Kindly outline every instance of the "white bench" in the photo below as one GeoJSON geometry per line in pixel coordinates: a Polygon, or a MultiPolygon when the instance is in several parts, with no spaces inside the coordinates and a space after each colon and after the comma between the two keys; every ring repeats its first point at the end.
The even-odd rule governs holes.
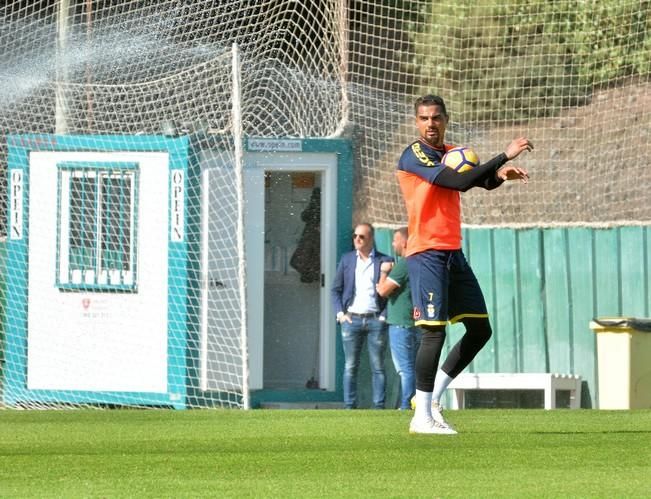
{"type": "Polygon", "coordinates": [[[544,390],[544,409],[556,409],[556,390],[570,390],[570,409],[580,409],[581,393],[581,377],[576,375],[549,373],[460,373],[451,383],[448,387],[452,395],[451,409],[459,409],[464,407],[464,391],[469,390],[544,390]]]}

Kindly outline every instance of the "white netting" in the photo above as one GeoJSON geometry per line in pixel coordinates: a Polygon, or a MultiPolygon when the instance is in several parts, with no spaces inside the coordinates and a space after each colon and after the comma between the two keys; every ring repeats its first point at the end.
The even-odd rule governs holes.
{"type": "Polygon", "coordinates": [[[372,8],[365,2],[351,3],[350,89],[353,112],[350,119],[362,129],[360,187],[367,201],[358,203],[360,218],[394,224],[404,222],[393,174],[397,155],[414,136],[412,102],[419,94],[435,93],[445,97],[452,120],[447,139],[451,142],[473,146],[484,160],[490,158],[516,136],[527,135],[536,145],[536,153],[525,155],[517,162],[530,170],[532,181],[529,186],[510,185],[489,194],[477,189],[464,194],[464,220],[470,224],[539,224],[649,220],[648,173],[642,159],[649,155],[650,106],[649,88],[651,22],[648,2],[635,0],[616,2],[563,1],[559,2],[396,2],[394,7],[372,8]]]}
{"type": "MultiPolygon", "coordinates": [[[[264,0],[138,0],[11,0],[0,7],[0,46],[2,50],[0,119],[3,135],[45,133],[92,135],[194,134],[198,149],[211,149],[215,166],[201,177],[205,187],[187,195],[208,197],[209,207],[201,207],[203,228],[193,235],[204,242],[194,264],[223,267],[226,276],[202,285],[221,292],[197,297],[196,305],[212,336],[196,338],[209,344],[210,355],[194,359],[191,367],[200,373],[222,371],[199,387],[193,404],[241,405],[242,363],[239,340],[241,296],[231,280],[242,263],[234,252],[238,222],[235,211],[237,183],[225,166],[234,164],[231,115],[231,45],[236,42],[241,48],[242,122],[245,135],[264,137],[351,137],[355,147],[355,218],[381,224],[403,224],[404,212],[393,174],[398,154],[414,137],[412,101],[422,93],[436,93],[445,97],[452,117],[448,141],[474,147],[484,160],[499,152],[515,135],[529,135],[537,150],[518,161],[532,172],[529,186],[510,185],[489,194],[472,191],[464,195],[464,220],[470,224],[507,224],[602,223],[651,220],[648,186],[651,177],[646,166],[651,134],[651,7],[646,0],[476,2],[472,1],[264,0]],[[205,387],[224,396],[200,400],[205,387]],[[213,177],[221,181],[212,191],[205,186],[213,177]]],[[[7,143],[1,141],[0,164],[7,168],[7,143]]],[[[10,269],[5,276],[6,286],[15,285],[10,269]]]]}
{"type": "Polygon", "coordinates": [[[527,134],[536,144],[537,152],[519,161],[531,170],[533,183],[525,189],[515,186],[487,196],[471,191],[464,201],[467,223],[530,223],[647,220],[644,161],[649,145],[649,5],[641,0],[593,3],[576,0],[557,2],[476,2],[256,1],[67,2],[66,37],[56,55],[62,29],[56,18],[65,1],[13,2],[3,8],[0,41],[4,53],[0,79],[3,85],[2,120],[4,132],[56,131],[55,95],[59,89],[66,133],[150,133],[204,130],[228,131],[228,66],[222,62],[235,41],[242,49],[244,130],[248,135],[283,137],[325,137],[341,132],[345,123],[354,126],[359,154],[357,215],[377,222],[401,223],[401,208],[392,170],[401,148],[414,136],[411,105],[416,96],[429,91],[445,96],[453,119],[448,139],[475,147],[484,159],[501,150],[514,135],[527,134]]]}

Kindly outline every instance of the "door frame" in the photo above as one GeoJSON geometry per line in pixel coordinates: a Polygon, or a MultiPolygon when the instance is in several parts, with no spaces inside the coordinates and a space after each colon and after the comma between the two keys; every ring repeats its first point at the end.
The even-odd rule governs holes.
{"type": "Polygon", "coordinates": [[[330,293],[338,259],[350,246],[350,229],[352,222],[353,158],[352,140],[343,138],[323,139],[262,139],[250,137],[245,140],[244,166],[245,214],[245,233],[247,276],[247,292],[249,364],[249,387],[259,393],[254,400],[285,401],[321,399],[329,393],[336,398],[342,390],[343,355],[332,308],[330,293]],[[252,304],[261,303],[264,298],[264,259],[264,216],[250,217],[250,213],[264,214],[265,199],[264,192],[264,171],[309,171],[320,172],[322,181],[321,258],[322,285],[320,298],[319,373],[320,390],[302,390],[290,395],[285,391],[263,390],[264,326],[264,313],[251,313],[252,310],[261,311],[263,306],[253,308],[252,304]]]}
{"type": "Polygon", "coordinates": [[[337,166],[336,154],[328,153],[281,153],[251,152],[244,157],[245,171],[244,179],[246,203],[245,218],[245,240],[247,267],[247,300],[250,313],[248,318],[250,389],[262,389],[264,385],[263,375],[264,339],[264,307],[255,305],[264,303],[264,271],[265,199],[264,178],[266,172],[312,172],[321,174],[322,211],[321,222],[321,260],[320,265],[323,284],[320,288],[319,341],[319,380],[321,389],[335,391],[335,325],[331,319],[332,315],[327,283],[332,282],[336,256],[336,238],[332,229],[336,226],[337,204],[336,206],[337,166]]]}

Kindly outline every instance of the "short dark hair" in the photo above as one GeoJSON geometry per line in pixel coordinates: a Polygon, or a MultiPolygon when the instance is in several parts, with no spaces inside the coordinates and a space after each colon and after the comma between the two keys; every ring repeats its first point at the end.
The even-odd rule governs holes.
{"type": "Polygon", "coordinates": [[[448,116],[445,103],[442,97],[433,94],[430,94],[419,97],[415,102],[414,105],[414,111],[417,116],[418,111],[421,106],[431,106],[436,105],[440,107],[444,115],[448,116]]]}

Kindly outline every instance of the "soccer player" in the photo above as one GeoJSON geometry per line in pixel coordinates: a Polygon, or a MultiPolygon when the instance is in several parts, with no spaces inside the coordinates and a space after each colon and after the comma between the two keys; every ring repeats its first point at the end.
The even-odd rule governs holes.
{"type": "Polygon", "coordinates": [[[506,180],[529,181],[526,169],[506,164],[523,152],[533,150],[533,144],[525,137],[514,139],[503,153],[468,171],[459,173],[441,164],[441,157],[454,146],[444,143],[445,133],[449,118],[444,101],[440,96],[426,95],[415,101],[415,116],[419,138],[404,150],[397,167],[397,177],[408,211],[408,240],[406,254],[414,308],[414,324],[423,328],[424,332],[416,358],[416,409],[409,428],[411,433],[452,434],[457,432],[444,420],[439,403],[439,398],[452,380],[470,363],[492,335],[484,298],[475,276],[461,251],[461,216],[460,193],[476,186],[489,190],[497,188],[506,180]],[[461,321],[466,330],[462,338],[451,350],[441,368],[437,370],[448,323],[461,321]]]}

